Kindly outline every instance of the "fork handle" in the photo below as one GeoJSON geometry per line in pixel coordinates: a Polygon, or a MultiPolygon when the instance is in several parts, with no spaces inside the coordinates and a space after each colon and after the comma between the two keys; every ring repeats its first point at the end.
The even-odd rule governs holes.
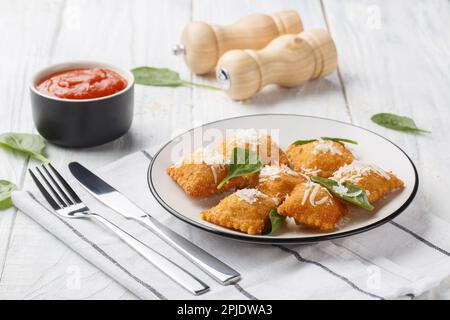
{"type": "Polygon", "coordinates": [[[146,245],[125,231],[101,216],[97,214],[89,215],[98,221],[117,235],[127,244],[169,277],[187,290],[195,295],[199,295],[209,291],[209,286],[188,272],[146,245]]]}

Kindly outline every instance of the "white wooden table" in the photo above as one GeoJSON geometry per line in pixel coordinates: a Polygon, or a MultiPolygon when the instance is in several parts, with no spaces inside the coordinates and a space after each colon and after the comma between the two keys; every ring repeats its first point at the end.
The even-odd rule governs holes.
{"type": "MultiPolygon", "coordinates": [[[[339,58],[339,71],[324,79],[313,81],[297,89],[269,88],[256,97],[243,103],[232,102],[221,92],[192,88],[162,88],[136,87],[135,116],[131,132],[115,142],[95,148],[79,150],[48,146],[48,156],[63,172],[68,161],[77,160],[92,168],[99,167],[130,153],[162,142],[172,135],[196,125],[227,117],[258,113],[293,113],[322,116],[354,123],[382,134],[404,148],[418,167],[421,184],[416,199],[409,209],[438,215],[450,221],[449,182],[450,143],[450,2],[446,0],[366,0],[286,0],[270,1],[214,0],[133,1],[113,0],[0,0],[0,132],[34,132],[28,90],[28,79],[36,69],[53,63],[76,59],[103,60],[130,68],[142,65],[167,66],[179,71],[183,77],[205,82],[211,79],[193,77],[179,57],[171,55],[171,48],[178,40],[182,29],[190,20],[202,20],[222,24],[230,23],[251,12],[272,12],[285,9],[298,9],[306,28],[327,27],[337,43],[339,58]],[[431,135],[417,135],[395,132],[377,126],[369,121],[372,114],[385,111],[413,117],[419,125],[432,131],[431,135]]],[[[134,299],[132,294],[76,254],[25,215],[14,208],[0,212],[0,299],[134,299]],[[69,285],[73,275],[81,277],[80,287],[69,285]]],[[[30,183],[26,170],[33,162],[0,150],[0,178],[12,180],[25,190],[30,183]]],[[[450,280],[425,297],[450,297],[450,280]]]]}

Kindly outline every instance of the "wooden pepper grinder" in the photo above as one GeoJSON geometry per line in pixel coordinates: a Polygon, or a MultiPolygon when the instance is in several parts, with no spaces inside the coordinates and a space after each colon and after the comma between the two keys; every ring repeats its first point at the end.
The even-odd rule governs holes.
{"type": "Polygon", "coordinates": [[[256,94],[265,86],[269,84],[277,84],[281,86],[290,87],[298,86],[309,80],[327,75],[337,68],[337,54],[335,44],[327,30],[321,29],[314,29],[295,35],[284,35],[275,39],[266,47],[260,51],[248,50],[233,50],[228,52],[221,57],[217,66],[217,78],[222,84],[225,91],[232,99],[241,100],[249,98],[256,94]]]}
{"type": "Polygon", "coordinates": [[[219,58],[226,52],[233,49],[253,49],[257,50],[265,47],[270,41],[279,36],[285,34],[296,34],[304,30],[300,17],[296,11],[291,10],[276,13],[271,15],[259,14],[252,14],[243,18],[234,24],[227,26],[218,26],[212,25],[202,22],[193,22],[186,26],[182,34],[181,41],[181,45],[177,45],[173,50],[175,55],[183,54],[186,63],[192,72],[199,74],[204,74],[214,69],[219,58]]]}

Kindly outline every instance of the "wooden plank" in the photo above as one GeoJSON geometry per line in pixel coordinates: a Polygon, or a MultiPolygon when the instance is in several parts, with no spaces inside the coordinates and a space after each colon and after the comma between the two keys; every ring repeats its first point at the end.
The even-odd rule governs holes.
{"type": "MultiPolygon", "coordinates": [[[[0,131],[33,131],[26,82],[34,69],[50,63],[73,59],[98,59],[130,67],[141,65],[167,66],[180,71],[183,77],[190,78],[189,71],[180,58],[170,55],[170,48],[179,38],[182,28],[191,18],[219,24],[228,24],[251,12],[273,12],[286,9],[299,9],[306,29],[328,25],[337,44],[340,61],[340,78],[335,74],[294,89],[269,88],[254,98],[242,103],[232,101],[222,93],[198,88],[136,88],[136,102],[135,121],[129,134],[115,142],[92,149],[70,150],[49,146],[49,156],[61,170],[72,159],[96,168],[134,151],[163,141],[171,135],[195,125],[227,117],[256,113],[292,113],[316,115],[354,122],[384,135],[405,149],[415,162],[420,172],[421,185],[417,199],[407,213],[421,216],[425,212],[432,212],[450,220],[450,206],[443,200],[449,184],[445,179],[450,170],[445,166],[450,157],[447,145],[449,114],[449,76],[450,30],[445,27],[450,18],[449,2],[444,0],[426,1],[382,1],[292,0],[265,2],[228,0],[214,1],[199,0],[185,1],[95,1],[84,2],[51,0],[38,2],[0,0],[0,19],[7,27],[0,31],[0,42],[11,44],[1,60],[0,85],[9,89],[0,91],[0,96],[6,107],[0,108],[0,131]],[[386,111],[413,116],[421,127],[433,130],[430,136],[418,136],[399,133],[378,127],[370,122],[370,114],[386,111]]],[[[11,210],[0,213],[0,267],[5,266],[0,278],[0,298],[80,298],[134,298],[130,293],[81,258],[21,213],[11,210]],[[68,278],[75,272],[80,272],[81,288],[70,287],[68,278]]],[[[22,158],[0,152],[0,177],[21,182],[27,163],[22,158]]],[[[214,83],[214,79],[194,76],[194,80],[214,83]]],[[[26,178],[25,189],[31,182],[26,178]]],[[[426,224],[412,227],[426,228],[426,224]]]]}
{"type": "MultiPolygon", "coordinates": [[[[418,216],[428,213],[436,214],[450,221],[450,205],[446,199],[450,182],[444,178],[450,174],[450,170],[447,164],[450,157],[450,151],[448,147],[450,94],[450,79],[448,75],[450,46],[450,29],[445,27],[450,19],[450,3],[444,0],[430,1],[409,1],[407,6],[404,1],[343,1],[324,0],[324,6],[330,29],[337,43],[340,54],[340,68],[351,113],[356,124],[366,127],[387,137],[404,149],[412,158],[419,170],[420,186],[418,196],[407,213],[418,216]],[[419,126],[433,131],[430,135],[417,135],[398,132],[380,127],[370,121],[371,115],[379,112],[390,112],[409,116],[415,119],[419,126]]],[[[426,228],[425,224],[410,227],[419,228],[426,228]]]]}
{"type": "MultiPolygon", "coordinates": [[[[0,32],[0,42],[4,45],[0,62],[0,87],[0,99],[2,103],[0,110],[0,133],[9,132],[32,132],[34,128],[32,122],[28,91],[28,81],[35,69],[40,65],[48,63],[49,59],[48,53],[53,45],[52,40],[60,22],[58,17],[62,9],[62,3],[51,2],[43,2],[39,5],[35,2],[19,1],[0,1],[0,21],[2,25],[0,32]],[[39,13],[38,6],[43,8],[39,13]]],[[[8,152],[2,149],[0,153],[0,179],[10,180],[20,187],[23,182],[27,159],[19,155],[8,152]]],[[[11,230],[16,217],[16,210],[12,208],[0,212],[0,281],[11,236],[11,230]]]]}
{"type": "MultiPolygon", "coordinates": [[[[450,93],[448,89],[450,85],[449,71],[450,30],[447,26],[450,19],[450,3],[444,0],[430,1],[409,1],[406,6],[404,1],[343,1],[323,0],[324,8],[330,29],[341,54],[340,70],[350,110],[355,123],[368,128],[383,135],[404,149],[416,164],[419,174],[420,185],[417,197],[410,207],[397,220],[410,230],[422,232],[428,240],[439,242],[432,233],[428,232],[426,215],[435,214],[450,222],[450,204],[445,200],[450,183],[445,179],[450,173],[447,163],[450,158],[450,150],[448,150],[450,93]],[[398,132],[380,127],[370,121],[371,115],[380,112],[390,112],[412,117],[422,127],[432,131],[431,135],[417,135],[398,132]]],[[[448,299],[449,277],[437,287],[422,295],[420,299],[448,299]]]]}
{"type": "MultiPolygon", "coordinates": [[[[52,32],[35,17],[46,17],[48,3],[37,2],[32,15],[27,17],[31,28],[38,28],[37,24],[41,24],[40,32],[44,34],[49,33],[55,36],[52,47],[42,51],[42,56],[49,57],[51,61],[42,60],[42,65],[70,60],[90,59],[109,62],[129,68],[142,65],[166,66],[180,70],[183,63],[171,55],[171,48],[178,37],[181,29],[190,19],[190,1],[165,2],[147,1],[103,1],[97,0],[82,4],[75,1],[67,1],[62,11],[60,26],[56,32],[52,32]]],[[[12,231],[11,240],[0,286],[0,298],[52,298],[63,299],[68,298],[87,299],[104,298],[109,299],[132,298],[133,296],[115,282],[74,253],[63,244],[29,219],[26,215],[19,213],[12,231]],[[73,289],[67,284],[72,270],[79,270],[81,287],[73,289]]],[[[87,149],[66,149],[49,145],[48,152],[49,157],[58,168],[67,173],[66,165],[71,161],[76,160],[91,168],[96,168],[120,158],[125,155],[164,141],[181,128],[187,128],[191,126],[190,88],[152,88],[136,86],[135,117],[132,128],[128,134],[114,142],[99,147],[87,149]]],[[[16,73],[22,59],[16,57],[8,60],[15,62],[11,69],[16,73]]],[[[25,190],[32,183],[27,176],[24,186],[25,190]]],[[[18,25],[13,35],[20,34],[22,26],[18,25]]],[[[181,76],[190,77],[186,71],[181,76]]],[[[50,3],[63,4],[59,0],[50,3]]],[[[32,123],[27,119],[28,126],[32,123]]]]}
{"type": "MultiPolygon", "coordinates": [[[[336,73],[327,77],[309,82],[300,87],[287,89],[274,86],[266,88],[256,96],[243,102],[237,102],[230,99],[222,92],[193,88],[193,105],[194,123],[199,124],[223,118],[231,117],[248,114],[269,113],[290,113],[312,115],[333,118],[341,120],[349,120],[342,92],[342,88],[336,73]]],[[[313,0],[303,1],[266,1],[262,2],[233,0],[229,1],[212,1],[193,0],[193,19],[218,24],[230,24],[242,17],[253,12],[271,13],[283,10],[294,9],[300,13],[305,29],[320,27],[325,27],[326,25],[322,12],[320,1],[313,0]]],[[[209,81],[204,77],[195,77],[195,81],[209,81]]],[[[215,80],[210,76],[211,83],[215,80]]]]}

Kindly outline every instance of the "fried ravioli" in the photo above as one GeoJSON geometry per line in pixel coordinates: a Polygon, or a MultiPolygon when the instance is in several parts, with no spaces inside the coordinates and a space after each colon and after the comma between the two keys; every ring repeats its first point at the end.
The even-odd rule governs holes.
{"type": "Polygon", "coordinates": [[[374,202],[382,197],[386,194],[394,190],[404,187],[404,183],[391,172],[387,172],[380,168],[374,165],[371,165],[355,160],[351,164],[345,165],[335,172],[331,178],[341,183],[346,182],[357,186],[366,192],[368,196],[368,200],[370,203],[374,202]]]}
{"type": "Polygon", "coordinates": [[[223,199],[214,207],[200,213],[202,219],[220,226],[244,232],[250,235],[261,234],[270,226],[269,215],[270,211],[278,205],[275,200],[256,189],[241,189],[223,199]]]}
{"type": "Polygon", "coordinates": [[[279,207],[277,212],[281,215],[288,216],[294,218],[297,224],[302,224],[306,226],[317,228],[323,231],[331,231],[335,229],[338,222],[348,211],[347,207],[341,202],[333,197],[325,187],[310,181],[304,183],[298,184],[284,202],[279,207]]]}
{"type": "Polygon", "coordinates": [[[203,197],[219,193],[220,192],[236,188],[237,189],[256,186],[258,182],[258,173],[253,174],[246,176],[238,177],[231,179],[219,190],[217,188],[218,184],[223,180],[228,173],[229,167],[225,165],[209,165],[205,163],[184,163],[179,166],[175,165],[169,166],[167,169],[167,173],[177,182],[187,195],[194,197],[203,197]]]}
{"type": "Polygon", "coordinates": [[[307,175],[316,175],[320,177],[328,178],[341,166],[351,163],[354,159],[353,155],[343,144],[329,140],[319,140],[301,145],[291,145],[287,148],[286,153],[292,167],[295,171],[303,173],[307,175]]]}
{"type": "Polygon", "coordinates": [[[262,168],[259,177],[259,183],[257,187],[259,190],[270,197],[277,199],[279,203],[282,203],[287,195],[289,195],[296,185],[306,181],[306,177],[284,165],[280,166],[275,166],[267,165],[262,168]]]}
{"type": "Polygon", "coordinates": [[[224,140],[219,148],[221,153],[224,154],[227,159],[231,158],[232,151],[236,147],[248,149],[257,154],[263,164],[284,165],[288,165],[289,161],[287,155],[280,148],[277,143],[275,143],[270,135],[261,135],[263,136],[252,135],[252,132],[257,130],[244,130],[244,134],[238,130],[236,134],[224,140]]]}
{"type": "Polygon", "coordinates": [[[235,147],[246,148],[257,153],[263,163],[278,163],[287,164],[288,160],[286,155],[272,139],[270,136],[258,136],[257,131],[253,129],[247,130],[237,130],[234,134],[218,144],[197,150],[193,153],[183,159],[180,163],[172,165],[167,168],[167,172],[180,186],[189,196],[198,197],[203,197],[208,196],[232,189],[251,188],[256,186],[258,182],[258,173],[234,178],[230,179],[220,190],[216,188],[229,172],[229,165],[231,158],[232,152],[235,147]]]}

